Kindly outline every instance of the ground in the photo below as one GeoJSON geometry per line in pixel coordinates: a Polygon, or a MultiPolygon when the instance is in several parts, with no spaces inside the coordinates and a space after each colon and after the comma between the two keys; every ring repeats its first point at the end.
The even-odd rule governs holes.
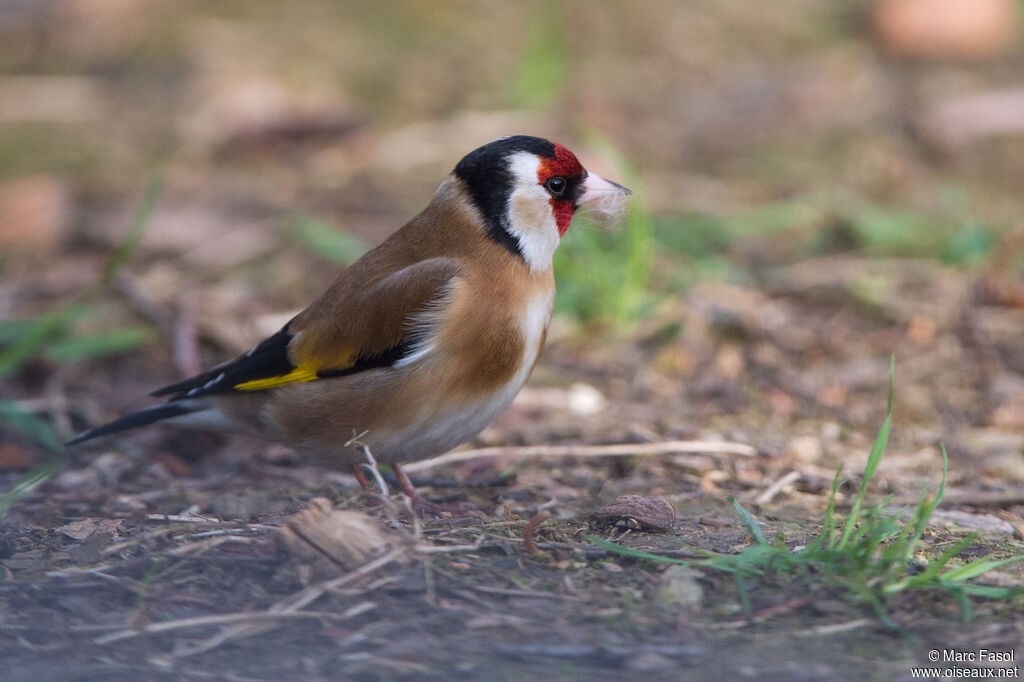
{"type": "MultiPolygon", "coordinates": [[[[839,516],[850,513],[876,435],[886,418],[890,360],[895,359],[892,433],[866,498],[896,513],[938,489],[946,447],[950,463],[944,495],[910,567],[915,573],[973,531],[979,534],[952,562],[1024,555],[1024,377],[1020,135],[986,133],[980,114],[967,132],[947,121],[990,91],[1013,91],[1021,50],[985,61],[914,61],[888,55],[870,34],[866,2],[838,15],[827,2],[792,0],[754,15],[743,2],[652,3],[591,13],[589,4],[488,5],[489,13],[443,12],[413,2],[394,16],[360,3],[263,4],[244,13],[217,4],[75,1],[13,7],[1,48],[6,128],[0,131],[0,309],[0,492],[0,647],[5,679],[564,679],[591,678],[912,679],[912,668],[959,652],[1012,651],[1017,661],[968,661],[967,668],[1010,669],[1024,656],[1021,599],[971,599],[969,617],[947,591],[898,591],[877,610],[818,569],[771,570],[743,580],[700,563],[700,549],[734,557],[758,542],[729,497],[750,512],[766,538],[799,552],[820,532],[837,469],[845,477],[835,496],[839,516]],[[463,152],[509,132],[534,132],[562,140],[596,171],[636,189],[634,214],[617,231],[577,219],[559,249],[557,313],[540,364],[514,405],[454,459],[409,467],[425,495],[474,503],[466,515],[414,520],[401,500],[362,493],[347,472],[246,437],[152,428],[66,450],[57,444],[83,428],[146,404],[148,391],[245,350],[323,289],[340,268],[419,209],[463,152]],[[670,505],[675,519],[643,526],[640,511],[612,514],[605,506],[627,494],[670,505]],[[653,552],[657,559],[625,556],[600,541],[653,552]]],[[[976,580],[997,587],[1021,587],[1022,565],[1009,562],[976,580]]]]}
{"type": "MultiPolygon", "coordinates": [[[[693,674],[803,679],[907,676],[931,649],[1012,650],[1024,632],[1019,604],[976,601],[968,624],[949,595],[900,595],[886,606],[901,630],[884,626],[868,607],[804,575],[750,580],[751,608],[743,609],[731,576],[617,557],[591,543],[588,534],[692,558],[677,542],[728,554],[749,545],[750,535],[724,497],[734,494],[750,508],[769,536],[781,532],[790,546],[804,544],[818,530],[834,470],[841,461],[855,479],[885,412],[886,340],[911,334],[907,323],[832,296],[824,332],[793,348],[750,316],[770,303],[807,324],[822,314],[822,302],[781,292],[748,309],[721,307],[715,315],[748,340],[733,359],[719,348],[683,380],[636,372],[670,353],[700,352],[692,341],[654,340],[617,349],[556,340],[526,393],[485,435],[486,443],[563,443],[581,448],[578,456],[517,458],[499,455],[418,471],[452,487],[423,487],[432,493],[467,498],[481,509],[464,517],[428,520],[417,529],[400,513],[363,562],[394,552],[393,558],[366,575],[358,575],[359,562],[335,564],[283,542],[279,530],[314,498],[388,519],[346,476],[303,463],[287,452],[251,440],[156,430],[73,451],[66,469],[19,501],[4,520],[2,544],[8,579],[1,587],[4,658],[17,679],[48,678],[71,665],[80,677],[222,677],[290,679],[344,676],[621,677],[624,671],[648,671],[671,678],[682,666],[693,674]],[[668,534],[643,532],[589,518],[602,505],[625,493],[657,497],[672,504],[677,516],[668,534]],[[738,442],[754,447],[676,454],[587,456],[587,444],[663,442],[667,439],[738,442]],[[834,408],[802,400],[797,386],[782,394],[785,373],[811,384],[858,371],[860,388],[834,408]],[[601,387],[604,406],[570,409],[572,390],[557,387],[560,376],[601,387]],[[810,360],[833,338],[859,337],[863,355],[845,357],[842,365],[810,360]],[[341,577],[344,581],[291,616],[274,615],[305,590],[341,577]],[[536,529],[537,554],[523,548],[525,525],[543,508],[552,518],[536,529]],[[733,362],[756,379],[742,396],[729,389],[733,362]],[[242,621],[189,625],[187,619],[236,613],[242,621]],[[734,403],[729,417],[702,418],[718,400],[734,403]],[[757,498],[790,471],[795,473],[770,501],[757,498]],[[863,423],[839,423],[838,415],[863,414],[863,423]],[[797,425],[784,416],[800,412],[797,425]]],[[[960,385],[963,403],[950,405],[952,390],[902,376],[940,362],[972,375],[967,344],[979,333],[952,314],[958,329],[937,328],[907,356],[897,353],[895,446],[883,461],[873,496],[894,495],[893,505],[914,503],[922,485],[935,486],[942,470],[937,444],[944,441],[952,454],[947,499],[925,543],[940,550],[971,528],[984,532],[964,556],[1019,554],[1019,464],[1002,458],[1020,445],[999,429],[956,427],[989,398],[978,386],[960,385]],[[929,425],[907,413],[943,415],[929,425]],[[920,396],[902,395],[898,386],[913,383],[920,396]]],[[[1012,355],[1014,340],[988,331],[989,357],[1012,355]]],[[[919,276],[914,263],[890,263],[891,277],[919,276]]],[[[687,300],[691,325],[705,302],[699,289],[687,300]]],[[[1021,572],[1011,565],[990,580],[1019,583],[1021,572]]],[[[877,267],[855,259],[826,269],[877,267]]],[[[726,291],[714,291],[715,305],[724,306],[726,291]]],[[[841,501],[847,507],[854,487],[847,484],[841,501]]],[[[905,283],[903,302],[913,295],[913,283],[905,283]]]]}

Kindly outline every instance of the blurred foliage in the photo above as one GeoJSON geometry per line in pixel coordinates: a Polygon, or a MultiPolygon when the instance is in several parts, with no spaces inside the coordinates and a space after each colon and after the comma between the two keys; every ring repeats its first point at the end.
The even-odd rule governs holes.
{"type": "Polygon", "coordinates": [[[623,172],[622,183],[632,190],[624,225],[601,228],[584,213],[575,218],[571,235],[566,235],[555,254],[554,264],[559,294],[556,298],[556,311],[573,315],[584,322],[599,320],[620,328],[642,315],[652,300],[648,290],[654,249],[654,222],[647,204],[640,174],[618,152],[609,140],[594,129],[587,132],[590,144],[607,158],[612,158],[623,172]]]}
{"type": "MultiPolygon", "coordinates": [[[[0,495],[0,520],[2,520],[12,506],[22,497],[55,474],[61,469],[64,463],[63,457],[55,456],[45,463],[34,469],[9,489],[0,495]]],[[[5,573],[7,568],[0,566],[5,573]]]]}
{"type": "Polygon", "coordinates": [[[60,452],[62,448],[60,441],[51,424],[33,415],[22,410],[15,404],[9,401],[0,401],[0,423],[5,425],[43,445],[48,449],[54,452],[60,452]]]}
{"type": "Polygon", "coordinates": [[[297,211],[289,215],[286,222],[288,231],[295,240],[313,253],[330,261],[346,266],[352,264],[369,249],[369,245],[361,239],[348,233],[340,231],[330,224],[313,216],[297,211]]]}
{"type": "Polygon", "coordinates": [[[561,94],[567,69],[566,58],[565,30],[556,6],[547,3],[537,4],[537,10],[533,15],[528,41],[520,60],[518,76],[513,80],[513,99],[517,105],[529,108],[539,108],[551,106],[561,94]]]}
{"type": "MultiPolygon", "coordinates": [[[[110,254],[97,284],[79,293],[76,300],[48,313],[31,318],[0,320],[0,378],[15,378],[32,360],[43,359],[56,365],[123,354],[136,350],[155,337],[150,327],[136,325],[123,326],[88,332],[80,332],[75,325],[86,319],[102,319],[104,306],[101,302],[118,274],[135,252],[162,192],[162,180],[154,179],[149,183],[129,229],[110,254]]],[[[61,451],[59,440],[50,425],[11,402],[2,402],[0,406],[0,428],[9,428],[28,436],[53,451],[61,451]]],[[[7,495],[23,488],[26,481],[42,480],[58,468],[58,464],[51,463],[34,472],[7,495]]]]}
{"type": "Polygon", "coordinates": [[[110,256],[104,268],[100,283],[103,286],[109,285],[124,266],[138,247],[150,219],[163,192],[163,179],[158,175],[148,183],[141,202],[135,213],[133,220],[128,232],[120,241],[110,256]]]}
{"type": "Polygon", "coordinates": [[[148,327],[129,326],[89,333],[76,333],[74,324],[83,318],[98,316],[101,308],[93,304],[75,304],[33,319],[0,320],[0,379],[14,376],[29,362],[36,358],[44,358],[51,362],[61,363],[120,354],[137,349],[153,336],[148,327]]]}
{"type": "Polygon", "coordinates": [[[874,258],[918,258],[938,260],[955,266],[970,267],[986,263],[998,241],[999,231],[975,220],[968,205],[950,206],[947,202],[932,210],[880,204],[861,198],[807,195],[724,214],[691,211],[654,218],[645,207],[641,181],[634,170],[629,170],[627,184],[638,189],[623,228],[602,228],[582,214],[556,253],[555,266],[559,289],[557,310],[585,322],[598,321],[621,327],[650,309],[660,298],[683,293],[700,281],[718,281],[752,285],[751,245],[762,244],[773,251],[763,254],[769,262],[794,261],[835,253],[856,252],[874,258]]]}

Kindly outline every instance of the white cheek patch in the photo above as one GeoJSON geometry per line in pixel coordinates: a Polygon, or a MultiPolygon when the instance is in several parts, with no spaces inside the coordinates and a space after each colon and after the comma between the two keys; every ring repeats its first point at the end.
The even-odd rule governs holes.
{"type": "Polygon", "coordinates": [[[511,157],[509,167],[513,182],[513,190],[510,195],[507,211],[508,224],[507,229],[518,241],[524,259],[533,271],[543,271],[550,268],[553,255],[560,241],[557,224],[547,191],[537,181],[538,156],[528,152],[520,152],[511,157]]]}

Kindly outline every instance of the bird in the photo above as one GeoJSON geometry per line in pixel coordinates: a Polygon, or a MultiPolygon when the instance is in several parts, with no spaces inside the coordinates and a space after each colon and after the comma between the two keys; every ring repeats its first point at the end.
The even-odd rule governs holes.
{"type": "Polygon", "coordinates": [[[441,183],[425,209],[343,271],[323,293],[276,332],[241,355],[190,378],[151,392],[166,401],[85,431],[66,443],[70,445],[159,422],[184,427],[245,432],[350,469],[365,491],[371,485],[360,465],[366,462],[364,446],[378,463],[389,464],[401,488],[419,511],[436,511],[442,506],[420,498],[401,464],[437,456],[477,436],[512,402],[533,370],[545,341],[554,303],[553,255],[578,209],[623,204],[632,191],[585,169],[568,148],[540,137],[517,135],[495,139],[464,156],[441,183]]]}

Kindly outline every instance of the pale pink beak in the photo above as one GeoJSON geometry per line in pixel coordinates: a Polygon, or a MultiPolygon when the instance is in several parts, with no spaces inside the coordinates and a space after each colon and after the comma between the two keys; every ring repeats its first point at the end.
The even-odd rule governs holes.
{"type": "Polygon", "coordinates": [[[619,184],[606,179],[593,173],[588,172],[588,174],[581,186],[582,192],[576,202],[576,206],[592,202],[598,202],[606,198],[616,196],[627,196],[632,194],[631,190],[619,184]]]}

